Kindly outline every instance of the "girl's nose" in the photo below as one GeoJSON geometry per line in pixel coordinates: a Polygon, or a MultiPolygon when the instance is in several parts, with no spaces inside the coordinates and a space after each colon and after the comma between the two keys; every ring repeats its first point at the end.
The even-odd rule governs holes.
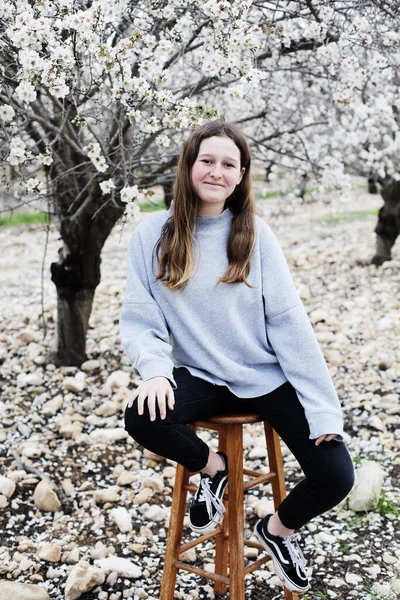
{"type": "Polygon", "coordinates": [[[213,178],[220,178],[221,176],[221,170],[219,166],[215,165],[214,165],[212,169],[211,173],[210,173],[213,178]]]}

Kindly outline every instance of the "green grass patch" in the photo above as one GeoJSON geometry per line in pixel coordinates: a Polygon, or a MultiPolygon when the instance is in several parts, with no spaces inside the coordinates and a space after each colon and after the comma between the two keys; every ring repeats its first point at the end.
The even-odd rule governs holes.
{"type": "Polygon", "coordinates": [[[155,203],[156,202],[147,202],[139,203],[140,210],[143,212],[152,212],[162,210],[167,210],[163,201],[155,203]]]}
{"type": "Polygon", "coordinates": [[[269,191],[265,193],[257,192],[255,196],[257,200],[266,200],[278,197],[284,197],[293,192],[291,191],[293,190],[287,190],[283,191],[269,191]]]}
{"type": "Polygon", "coordinates": [[[24,213],[5,216],[0,216],[0,227],[11,227],[24,225],[39,224],[47,224],[49,221],[48,214],[43,212],[36,212],[32,213],[24,213]]]}
{"type": "Polygon", "coordinates": [[[384,492],[383,492],[378,502],[377,509],[381,515],[385,515],[389,514],[393,515],[398,518],[400,518],[400,505],[387,498],[384,492]]]}
{"type": "Polygon", "coordinates": [[[325,222],[334,222],[349,221],[362,219],[371,216],[378,216],[378,209],[374,210],[362,211],[328,217],[322,217],[318,219],[318,221],[325,222]]]}

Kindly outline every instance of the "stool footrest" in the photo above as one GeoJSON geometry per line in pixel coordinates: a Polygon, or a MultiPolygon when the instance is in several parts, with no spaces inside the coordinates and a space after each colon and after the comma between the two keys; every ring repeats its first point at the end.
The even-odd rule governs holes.
{"type": "Polygon", "coordinates": [[[229,584],[229,578],[214,573],[210,573],[201,569],[197,567],[192,566],[180,561],[175,561],[174,564],[176,568],[188,571],[220,583],[229,584]]]}
{"type": "Polygon", "coordinates": [[[270,555],[266,555],[262,557],[251,563],[246,567],[244,571],[246,575],[252,572],[258,568],[265,563],[270,561],[271,559],[270,555]]]}
{"type": "Polygon", "coordinates": [[[212,538],[221,533],[222,533],[222,529],[223,528],[219,527],[218,528],[206,534],[201,535],[200,537],[195,539],[180,546],[179,550],[179,554],[180,554],[206,541],[212,538]]]}

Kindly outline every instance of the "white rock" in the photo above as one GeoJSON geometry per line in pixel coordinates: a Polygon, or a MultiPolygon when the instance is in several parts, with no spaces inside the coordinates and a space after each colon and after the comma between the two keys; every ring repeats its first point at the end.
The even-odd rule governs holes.
{"type": "Polygon", "coordinates": [[[164,489],[164,483],[162,478],[155,476],[151,478],[145,478],[142,483],[141,485],[141,489],[148,488],[155,490],[153,491],[162,492],[164,489]]]}
{"type": "Polygon", "coordinates": [[[15,600],[51,600],[47,592],[44,588],[37,585],[25,584],[24,583],[0,580],[0,598],[6,600],[10,599],[15,600]]]}
{"type": "Polygon", "coordinates": [[[110,515],[113,520],[121,532],[124,533],[132,531],[132,521],[130,515],[125,507],[119,507],[111,510],[110,515]]]}
{"type": "Polygon", "coordinates": [[[112,390],[117,389],[121,387],[128,387],[130,383],[130,373],[125,371],[119,370],[110,374],[105,383],[105,386],[111,388],[112,390]]]}
{"type": "Polygon", "coordinates": [[[6,497],[7,498],[11,498],[15,490],[16,485],[14,481],[11,479],[7,477],[3,476],[0,475],[0,493],[6,497]]]}
{"type": "Polygon", "coordinates": [[[253,509],[257,516],[261,519],[265,517],[266,515],[274,513],[275,511],[274,505],[273,501],[266,498],[264,498],[258,502],[254,505],[253,509]]]}
{"type": "Polygon", "coordinates": [[[51,487],[49,483],[45,480],[42,480],[36,487],[34,493],[34,503],[41,511],[46,512],[55,512],[61,509],[61,504],[55,491],[51,487]]]}
{"type": "Polygon", "coordinates": [[[352,573],[346,573],[345,577],[345,581],[349,584],[353,585],[357,585],[357,584],[362,582],[363,580],[364,579],[360,576],[356,574],[352,573]]]}
{"type": "Polygon", "coordinates": [[[30,568],[34,566],[35,562],[26,556],[24,556],[19,564],[19,569],[23,572],[29,570],[30,568]]]}
{"type": "Polygon", "coordinates": [[[385,563],[386,564],[394,564],[397,562],[397,558],[387,553],[384,553],[383,556],[383,560],[385,563]]]}
{"type": "Polygon", "coordinates": [[[96,567],[92,566],[86,561],[81,561],[73,567],[68,577],[65,588],[65,600],[75,600],[81,597],[86,592],[98,585],[100,585],[105,581],[105,576],[102,570],[96,567]]]}
{"type": "Polygon", "coordinates": [[[318,544],[323,543],[332,544],[336,541],[336,537],[323,531],[318,533],[314,536],[314,537],[316,544],[318,544]]]}
{"type": "Polygon", "coordinates": [[[196,561],[197,557],[195,548],[190,548],[190,549],[184,552],[180,555],[180,560],[181,560],[185,562],[193,563],[196,561]]]}
{"type": "Polygon", "coordinates": [[[314,323],[323,322],[328,320],[328,315],[326,311],[322,309],[315,309],[315,310],[311,312],[309,316],[312,322],[314,323]]]}
{"type": "Polygon", "coordinates": [[[332,578],[332,579],[328,581],[328,585],[334,587],[342,587],[344,584],[345,586],[345,581],[343,579],[339,578],[332,578]]]}
{"type": "Polygon", "coordinates": [[[389,597],[393,597],[392,591],[388,583],[384,584],[376,582],[373,585],[373,590],[375,591],[379,598],[384,598],[385,600],[389,598],[389,597]]]}
{"type": "Polygon", "coordinates": [[[119,409],[119,407],[118,403],[111,401],[107,401],[103,403],[95,410],[96,415],[101,416],[111,416],[117,413],[119,409]]]}
{"type": "Polygon", "coordinates": [[[134,482],[137,478],[136,474],[132,473],[128,471],[124,470],[125,471],[122,471],[118,477],[117,482],[116,480],[117,485],[122,486],[129,485],[134,482]]]}
{"type": "Polygon", "coordinates": [[[132,502],[139,505],[144,504],[153,494],[154,493],[152,489],[148,488],[143,488],[145,489],[140,490],[138,494],[132,499],[132,502]]]}
{"type": "Polygon", "coordinates": [[[48,544],[48,545],[43,546],[38,549],[37,554],[41,560],[49,562],[59,562],[61,557],[61,547],[57,545],[48,544]]]}
{"type": "Polygon", "coordinates": [[[253,448],[252,449],[249,454],[249,458],[253,460],[256,459],[261,458],[265,458],[267,455],[267,451],[266,447],[258,446],[257,446],[253,448]]]}
{"type": "Polygon", "coordinates": [[[84,372],[79,371],[74,377],[66,377],[63,382],[63,386],[69,391],[74,392],[82,392],[85,387],[85,378],[86,376],[84,372]]]}
{"type": "Polygon", "coordinates": [[[58,411],[62,409],[63,405],[63,395],[59,394],[55,396],[55,397],[48,401],[44,403],[42,407],[41,412],[46,415],[55,415],[58,411]]]}
{"type": "Polygon", "coordinates": [[[106,574],[113,572],[116,572],[119,576],[124,577],[131,579],[136,579],[142,577],[142,569],[140,568],[129,560],[121,557],[113,556],[109,556],[103,559],[95,560],[95,564],[106,574]]]}
{"type": "Polygon", "coordinates": [[[391,588],[395,594],[397,594],[398,597],[400,597],[400,579],[394,578],[396,579],[392,579],[390,583],[391,588]]]}
{"type": "Polygon", "coordinates": [[[381,570],[380,566],[378,565],[374,565],[370,567],[363,567],[364,571],[366,571],[370,576],[375,578],[376,577],[380,574],[381,570]]]}
{"type": "Polygon", "coordinates": [[[21,452],[23,456],[24,456],[31,459],[35,459],[40,457],[46,449],[36,443],[29,443],[28,441],[28,443],[24,445],[21,452]]]}
{"type": "Polygon", "coordinates": [[[374,510],[377,506],[380,496],[383,483],[385,477],[385,473],[379,465],[372,461],[364,461],[357,471],[355,483],[349,497],[349,508],[356,512],[374,510]]]}
{"type": "Polygon", "coordinates": [[[32,386],[38,386],[42,385],[44,381],[42,376],[40,374],[36,373],[20,373],[17,377],[17,384],[19,387],[32,386]]]}
{"type": "Polygon", "coordinates": [[[39,335],[37,332],[30,330],[23,330],[20,334],[20,339],[24,342],[28,344],[31,342],[38,342],[39,340],[39,335]]]}
{"type": "Polygon", "coordinates": [[[8,501],[6,496],[2,494],[0,494],[0,510],[6,508],[8,505],[8,501]]]}
{"type": "Polygon", "coordinates": [[[152,521],[159,522],[165,519],[166,515],[165,511],[161,506],[157,505],[151,505],[146,511],[144,515],[145,519],[152,521]]]}
{"type": "Polygon", "coordinates": [[[105,489],[97,490],[94,495],[96,503],[100,504],[104,504],[108,502],[118,502],[120,499],[119,490],[117,486],[112,486],[105,489]]]}
{"type": "Polygon", "coordinates": [[[67,563],[68,564],[75,564],[79,562],[80,556],[80,552],[79,547],[75,547],[70,551],[63,554],[63,559],[62,557],[63,562],[67,563]]]}
{"type": "Polygon", "coordinates": [[[75,492],[75,487],[71,479],[67,478],[61,481],[61,485],[65,494],[70,497],[74,496],[75,492]]]}
{"type": "Polygon", "coordinates": [[[108,443],[125,439],[128,437],[128,432],[122,428],[110,428],[106,429],[96,429],[90,432],[89,437],[93,443],[108,443]]]}
{"type": "Polygon", "coordinates": [[[93,371],[97,369],[101,366],[99,361],[95,359],[91,360],[89,360],[84,362],[81,366],[81,370],[85,372],[89,372],[93,371]]]}
{"type": "Polygon", "coordinates": [[[374,415],[370,417],[368,421],[368,425],[373,428],[380,431],[384,431],[385,429],[384,423],[382,421],[377,415],[374,415]]]}

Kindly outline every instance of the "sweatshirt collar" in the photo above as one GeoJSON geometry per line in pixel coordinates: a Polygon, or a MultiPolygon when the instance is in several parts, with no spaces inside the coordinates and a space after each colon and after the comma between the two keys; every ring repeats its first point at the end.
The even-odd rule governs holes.
{"type": "MultiPolygon", "coordinates": [[[[226,208],[223,212],[217,215],[209,216],[199,216],[197,219],[197,230],[200,232],[212,231],[223,228],[229,223],[230,223],[233,215],[229,208],[226,208]]],[[[173,214],[174,204],[172,200],[169,213],[173,214]]]]}

